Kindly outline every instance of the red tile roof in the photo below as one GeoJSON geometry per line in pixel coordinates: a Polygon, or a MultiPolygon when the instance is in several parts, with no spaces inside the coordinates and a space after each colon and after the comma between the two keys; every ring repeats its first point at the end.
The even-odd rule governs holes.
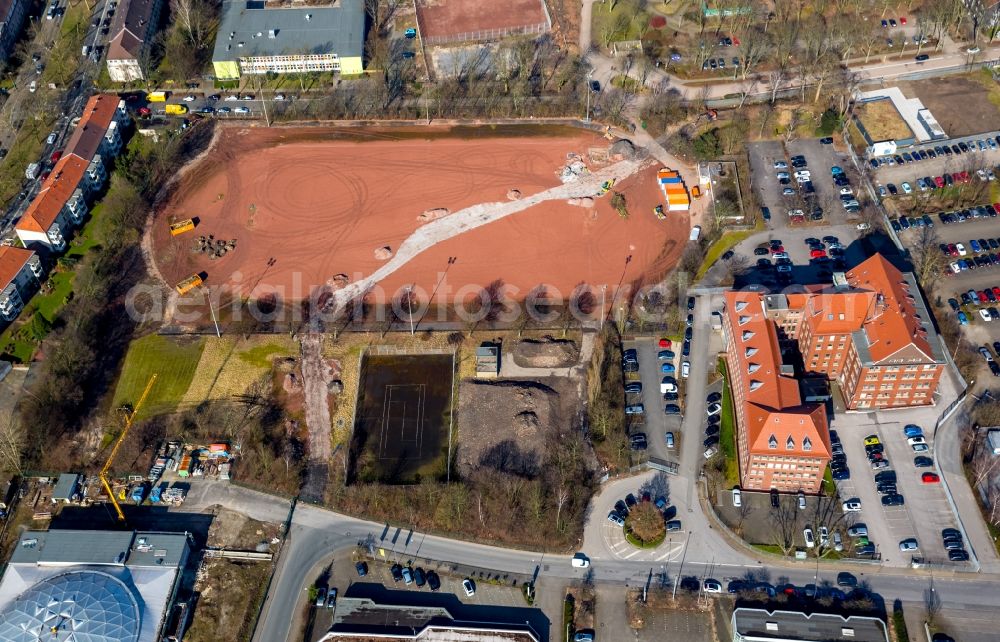
{"type": "Polygon", "coordinates": [[[41,191],[34,198],[17,225],[17,229],[43,233],[47,232],[85,175],[90,162],[73,155],[62,157],[54,167],[50,176],[43,184],[41,191]]]}
{"type": "Polygon", "coordinates": [[[871,291],[875,298],[868,318],[863,327],[868,341],[868,349],[874,362],[879,363],[907,349],[919,351],[928,361],[933,361],[933,352],[916,312],[914,297],[920,296],[919,292],[911,293],[902,273],[878,253],[845,274],[850,286],[871,291]]]}
{"type": "Polygon", "coordinates": [[[775,323],[765,316],[764,297],[760,293],[744,291],[730,291],[725,294],[729,325],[734,335],[735,351],[730,357],[731,367],[740,368],[739,373],[730,373],[729,384],[745,386],[745,407],[742,414],[746,423],[742,428],[746,433],[750,452],[759,454],[774,453],[769,444],[772,434],[778,441],[778,453],[815,457],[829,457],[830,450],[825,408],[821,405],[802,403],[797,380],[781,372],[782,361],[775,323]],[[786,448],[789,436],[793,442],[793,448],[786,448]],[[804,447],[807,439],[811,447],[807,451],[804,447]]]}
{"type": "Polygon", "coordinates": [[[0,246],[0,290],[6,288],[14,279],[28,261],[35,253],[26,249],[8,246],[0,246]]]}
{"type": "Polygon", "coordinates": [[[808,296],[805,303],[803,320],[810,325],[813,335],[846,334],[861,329],[875,299],[874,293],[867,291],[837,291],[828,289],[808,296]]]}
{"type": "Polygon", "coordinates": [[[101,142],[115,117],[120,98],[112,94],[96,94],[89,99],[78,123],[65,148],[61,157],[18,223],[16,229],[41,233],[46,233],[83,178],[90,163],[98,152],[101,142]]]}

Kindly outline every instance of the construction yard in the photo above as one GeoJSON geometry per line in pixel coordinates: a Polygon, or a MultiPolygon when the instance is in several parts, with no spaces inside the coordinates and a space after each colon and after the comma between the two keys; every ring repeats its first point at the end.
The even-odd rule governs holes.
{"type": "Polygon", "coordinates": [[[341,290],[367,294],[366,302],[389,304],[405,289],[439,305],[470,300],[490,284],[501,283],[504,297],[517,302],[542,286],[548,296],[567,297],[581,282],[593,286],[644,283],[662,276],[679,260],[690,226],[686,212],[672,212],[666,221],[652,215],[663,196],[656,183],[656,163],[633,156],[609,153],[610,143],[596,134],[567,126],[527,126],[365,130],[326,128],[223,129],[211,150],[185,173],[176,198],[157,213],[150,233],[155,272],[171,287],[193,274],[201,274],[215,296],[224,290],[232,301],[271,299],[275,306],[341,290]],[[197,229],[172,237],[167,222],[196,218],[197,229]]]}

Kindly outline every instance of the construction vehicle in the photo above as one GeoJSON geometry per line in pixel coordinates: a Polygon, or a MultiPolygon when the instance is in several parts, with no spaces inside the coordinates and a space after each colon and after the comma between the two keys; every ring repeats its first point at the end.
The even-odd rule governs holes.
{"type": "Polygon", "coordinates": [[[202,279],[199,275],[195,274],[183,280],[174,287],[179,294],[183,295],[189,292],[203,283],[202,279]]]}
{"type": "Polygon", "coordinates": [[[700,198],[702,195],[702,191],[699,185],[693,185],[690,191],[693,198],[700,198]]]}
{"type": "MultiPolygon", "coordinates": [[[[108,480],[108,474],[117,453],[128,433],[140,408],[148,396],[158,376],[154,373],[150,378],[139,400],[131,409],[125,409],[125,420],[121,433],[116,441],[106,462],[99,473],[99,478],[112,503],[119,521],[124,523],[125,517],[108,480]]],[[[124,501],[125,487],[120,495],[124,501]]]]}
{"type": "Polygon", "coordinates": [[[169,115],[182,115],[188,113],[188,106],[181,104],[166,104],[165,107],[165,113],[169,115]]]}
{"type": "Polygon", "coordinates": [[[165,102],[169,94],[168,92],[162,91],[155,91],[147,94],[146,98],[148,102],[165,102]]]}
{"type": "Polygon", "coordinates": [[[190,218],[172,223],[169,226],[170,232],[173,237],[195,229],[195,224],[193,219],[190,218]]]}
{"type": "Polygon", "coordinates": [[[614,185],[617,179],[609,179],[611,180],[604,181],[599,192],[598,191],[598,196],[602,196],[606,194],[614,185]]]}
{"type": "Polygon", "coordinates": [[[662,204],[655,205],[653,212],[655,217],[658,219],[662,220],[666,218],[662,204]]]}

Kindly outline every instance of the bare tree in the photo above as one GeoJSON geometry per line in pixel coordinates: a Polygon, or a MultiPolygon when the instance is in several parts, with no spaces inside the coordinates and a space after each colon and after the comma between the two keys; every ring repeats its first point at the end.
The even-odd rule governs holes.
{"type": "Polygon", "coordinates": [[[945,263],[944,257],[939,248],[940,241],[935,228],[924,226],[919,229],[916,237],[914,246],[911,252],[915,273],[925,289],[932,290],[934,286],[941,277],[945,263]]]}
{"type": "Polygon", "coordinates": [[[927,624],[933,628],[935,622],[940,613],[942,606],[941,600],[934,586],[932,577],[929,587],[924,590],[924,604],[927,624]]]}
{"type": "Polygon", "coordinates": [[[0,425],[0,465],[5,470],[18,474],[22,474],[22,455],[25,445],[23,428],[20,422],[12,415],[8,415],[0,425]]]}

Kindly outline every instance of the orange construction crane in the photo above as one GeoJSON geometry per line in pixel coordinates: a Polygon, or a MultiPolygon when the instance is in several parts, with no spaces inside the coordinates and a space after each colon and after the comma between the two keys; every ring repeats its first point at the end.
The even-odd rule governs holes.
{"type": "Polygon", "coordinates": [[[100,481],[109,497],[117,515],[118,521],[125,522],[125,517],[117,500],[108,480],[107,474],[111,467],[119,449],[126,437],[140,408],[144,402],[155,382],[157,375],[153,374],[149,380],[146,387],[137,403],[132,407],[131,411],[126,411],[126,416],[124,426],[105,464],[99,474],[100,481]]]}

